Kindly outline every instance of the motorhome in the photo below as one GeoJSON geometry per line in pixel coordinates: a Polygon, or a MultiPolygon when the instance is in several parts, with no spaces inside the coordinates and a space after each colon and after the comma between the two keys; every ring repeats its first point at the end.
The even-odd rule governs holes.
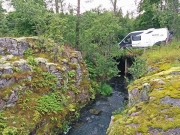
{"type": "Polygon", "coordinates": [[[154,28],[150,28],[150,29],[138,31],[134,31],[128,34],[119,44],[119,45],[121,48],[126,47],[148,47],[152,46],[156,44],[158,45],[163,44],[161,43],[167,44],[167,43],[172,37],[172,31],[171,34],[167,28],[160,28],[156,29],[154,28]]]}

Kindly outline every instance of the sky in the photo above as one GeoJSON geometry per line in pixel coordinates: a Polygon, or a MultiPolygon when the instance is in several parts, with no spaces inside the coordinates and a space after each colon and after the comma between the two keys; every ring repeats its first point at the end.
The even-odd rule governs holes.
{"type": "MultiPolygon", "coordinates": [[[[81,5],[80,5],[81,7],[80,12],[82,13],[86,11],[90,10],[99,6],[100,5],[101,5],[103,9],[104,8],[108,10],[112,10],[112,3],[111,5],[110,0],[81,0],[81,5]],[[87,2],[87,1],[91,1],[92,2],[87,2]]],[[[127,12],[132,12],[134,13],[133,17],[137,16],[137,5],[140,0],[117,0],[117,7],[122,9],[123,13],[124,16],[127,12]]],[[[77,0],[65,0],[66,5],[68,5],[69,3],[74,7],[72,8],[77,8],[77,0]]],[[[5,8],[9,11],[10,11],[14,8],[7,6],[7,2],[5,2],[4,5],[4,7],[8,7],[9,8],[5,8]]]]}
{"type": "MultiPolygon", "coordinates": [[[[81,13],[85,11],[90,10],[90,9],[98,7],[100,5],[104,8],[108,9],[108,10],[112,9],[112,3],[111,5],[110,0],[89,0],[89,1],[93,1],[91,2],[87,2],[89,3],[85,2],[88,1],[88,0],[81,0],[81,13]]],[[[117,0],[117,7],[122,9],[124,15],[128,12],[126,11],[133,12],[134,12],[136,16],[137,12],[137,4],[139,3],[136,3],[140,0],[117,0]]],[[[77,7],[77,0],[64,0],[67,2],[65,3],[68,3],[72,4],[74,8],[77,7]]]]}

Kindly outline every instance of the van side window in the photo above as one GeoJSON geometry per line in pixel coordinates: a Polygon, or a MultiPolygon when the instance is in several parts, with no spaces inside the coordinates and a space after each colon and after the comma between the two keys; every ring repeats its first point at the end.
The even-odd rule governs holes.
{"type": "Polygon", "coordinates": [[[141,36],[132,36],[132,40],[135,41],[140,41],[141,40],[141,36]]]}

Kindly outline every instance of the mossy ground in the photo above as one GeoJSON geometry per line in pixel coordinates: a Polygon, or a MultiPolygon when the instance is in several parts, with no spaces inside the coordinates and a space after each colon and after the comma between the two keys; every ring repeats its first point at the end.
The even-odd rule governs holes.
{"type": "Polygon", "coordinates": [[[178,106],[167,104],[162,104],[161,99],[167,96],[176,99],[180,99],[180,74],[178,74],[180,71],[180,52],[179,54],[180,42],[175,42],[167,46],[152,48],[147,51],[141,56],[146,59],[150,67],[155,69],[150,72],[141,78],[136,80],[128,86],[128,90],[133,90],[131,89],[137,88],[141,90],[144,83],[150,83],[151,87],[151,90],[149,94],[149,99],[146,101],[137,103],[125,110],[120,114],[114,116],[113,123],[108,129],[107,132],[108,135],[134,135],[138,133],[145,135],[150,135],[152,129],[159,129],[165,132],[170,129],[180,128],[180,109],[178,106]],[[161,84],[157,83],[154,79],[161,79],[165,83],[161,84]]]}

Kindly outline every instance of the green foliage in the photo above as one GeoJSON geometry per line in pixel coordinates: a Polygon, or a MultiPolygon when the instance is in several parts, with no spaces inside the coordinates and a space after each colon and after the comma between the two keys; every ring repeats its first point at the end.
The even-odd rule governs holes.
{"type": "Polygon", "coordinates": [[[42,75],[45,81],[46,79],[47,83],[49,81],[57,82],[58,81],[56,76],[55,75],[48,72],[43,72],[42,75]]]}
{"type": "Polygon", "coordinates": [[[99,91],[101,94],[105,96],[108,95],[112,94],[113,90],[108,84],[104,83],[102,83],[99,91]]]}
{"type": "Polygon", "coordinates": [[[76,75],[76,71],[74,70],[72,70],[68,72],[68,76],[72,78],[73,77],[76,75]]]}
{"type": "Polygon", "coordinates": [[[164,9],[157,12],[159,13],[153,15],[157,17],[158,17],[159,23],[160,23],[160,27],[166,27],[170,29],[170,30],[174,30],[174,36],[175,34],[178,38],[179,37],[180,27],[180,19],[179,12],[178,10],[180,6],[180,2],[178,0],[175,0],[171,1],[167,1],[165,7],[166,8],[162,8],[164,9]]]}
{"type": "Polygon", "coordinates": [[[50,90],[54,90],[58,87],[56,87],[58,79],[57,78],[55,75],[48,72],[43,72],[39,73],[42,75],[39,75],[38,71],[37,73],[34,77],[34,80],[33,80],[31,85],[33,85],[31,86],[37,89],[48,88],[52,89],[50,90]]]}
{"type": "Polygon", "coordinates": [[[109,11],[98,9],[96,9],[90,12],[85,12],[83,15],[80,19],[82,23],[80,25],[80,34],[79,38],[80,42],[79,49],[84,53],[90,75],[90,78],[93,79],[104,81],[109,79],[117,75],[118,74],[117,63],[113,58],[121,55],[121,53],[118,46],[119,38],[123,38],[124,34],[128,34],[125,32],[129,32],[130,28],[131,28],[129,23],[128,23],[129,27],[129,30],[125,24],[131,20],[126,18],[124,21],[123,25],[123,28],[121,22],[122,24],[124,18],[121,16],[114,16],[112,12],[107,12],[109,11]]]}
{"type": "Polygon", "coordinates": [[[33,56],[29,56],[27,60],[28,64],[32,66],[36,66],[37,65],[36,61],[35,61],[33,56]]]}
{"type": "MultiPolygon", "coordinates": [[[[110,79],[118,74],[117,64],[113,57],[119,56],[121,54],[118,47],[118,42],[129,32],[133,29],[133,25],[134,19],[130,18],[129,14],[124,17],[119,12],[115,17],[113,12],[108,11],[98,8],[87,12],[83,13],[79,19],[80,20],[79,31],[79,37],[77,40],[79,40],[79,51],[83,52],[84,56],[88,63],[88,67],[90,72],[90,76],[92,79],[96,79],[104,81],[110,79]]],[[[26,1],[22,0],[12,0],[12,4],[15,9],[14,11],[7,14],[3,18],[1,22],[3,26],[3,29],[0,29],[0,35],[5,34],[9,36],[28,36],[37,35],[41,38],[38,44],[38,50],[43,51],[44,47],[46,51],[53,52],[54,58],[56,60],[56,54],[50,48],[54,47],[58,44],[64,45],[69,45],[74,48],[76,43],[76,28],[77,16],[74,16],[72,12],[65,14],[61,13],[59,14],[55,14],[51,12],[46,9],[46,5],[43,0],[30,0],[26,1]],[[46,41],[53,38],[54,42],[50,46],[46,41]]],[[[25,53],[26,57],[27,57],[31,56],[31,52],[29,49],[25,53]]],[[[30,57],[28,62],[35,66],[32,57],[30,57]]]]}
{"type": "Polygon", "coordinates": [[[95,68],[95,64],[94,66],[93,62],[86,60],[86,61],[88,68],[89,74],[91,79],[95,80],[98,75],[97,70],[95,68]]]}
{"type": "Polygon", "coordinates": [[[18,135],[18,133],[17,128],[13,127],[7,127],[3,130],[2,135],[18,135]]]}
{"type": "Polygon", "coordinates": [[[64,132],[67,132],[69,128],[69,124],[71,124],[67,121],[63,121],[65,122],[62,122],[62,128],[64,132]]]}
{"type": "Polygon", "coordinates": [[[139,57],[136,57],[131,67],[128,69],[130,74],[132,75],[134,79],[138,79],[139,78],[146,73],[147,73],[147,67],[146,62],[143,58],[139,57]]]}
{"type": "Polygon", "coordinates": [[[135,21],[135,29],[141,30],[151,28],[159,28],[160,26],[159,21],[157,16],[154,15],[158,13],[157,12],[158,8],[157,3],[158,5],[160,0],[143,0],[140,4],[139,8],[140,7],[139,11],[140,9],[140,12],[145,11],[144,13],[139,15],[135,21]]]}
{"type": "Polygon", "coordinates": [[[5,13],[5,11],[2,7],[2,0],[0,0],[0,21],[1,19],[0,24],[0,37],[5,35],[8,33],[8,29],[7,22],[8,24],[6,17],[4,13],[5,13]]]}
{"type": "Polygon", "coordinates": [[[127,103],[128,105],[127,101],[125,102],[123,102],[122,108],[119,108],[113,112],[112,111],[112,115],[116,115],[120,114],[126,116],[127,116],[127,113],[124,111],[129,108],[128,107],[127,103]]]}
{"type": "Polygon", "coordinates": [[[180,26],[179,28],[180,23],[179,23],[180,18],[179,14],[178,9],[180,5],[180,2],[177,0],[164,1],[160,0],[142,0],[139,5],[140,8],[139,11],[140,12],[144,11],[136,18],[135,23],[135,29],[139,29],[155,28],[166,27],[170,29],[170,30],[174,30],[175,34],[178,34],[180,31],[180,26]]]}
{"type": "Polygon", "coordinates": [[[167,46],[153,47],[153,51],[152,49],[148,49],[145,51],[147,52],[142,55],[142,57],[146,60],[148,64],[157,64],[157,66],[159,62],[163,59],[165,59],[164,63],[162,63],[157,67],[162,66],[166,63],[170,65],[174,65],[173,64],[177,65],[180,62],[176,62],[179,61],[180,55],[179,51],[180,45],[180,41],[179,41],[175,39],[167,46]]]}
{"type": "Polygon", "coordinates": [[[5,117],[3,112],[1,110],[0,113],[0,132],[4,132],[2,131],[7,127],[7,123],[5,122],[4,117],[5,117]]]}
{"type": "Polygon", "coordinates": [[[33,121],[37,122],[36,121],[41,117],[41,115],[36,109],[35,112],[33,116],[33,121]]]}
{"type": "Polygon", "coordinates": [[[90,83],[91,81],[91,88],[89,90],[91,99],[95,99],[95,97],[98,92],[100,88],[99,84],[95,81],[91,80],[90,83]]]}
{"type": "Polygon", "coordinates": [[[65,44],[71,44],[73,47],[75,44],[75,40],[76,36],[75,32],[76,26],[76,20],[75,16],[74,16],[70,14],[68,15],[67,13],[66,15],[62,14],[57,14],[49,13],[48,15],[48,19],[47,19],[44,21],[48,24],[45,24],[45,30],[44,35],[45,37],[53,39],[56,43],[65,44]]]}
{"type": "Polygon", "coordinates": [[[25,50],[23,55],[26,57],[34,56],[33,55],[33,50],[31,48],[27,48],[29,49],[25,50]]]}
{"type": "Polygon", "coordinates": [[[60,96],[54,93],[50,93],[52,94],[42,96],[37,102],[38,102],[38,104],[36,108],[37,110],[44,114],[45,113],[50,113],[54,112],[52,113],[58,113],[56,112],[61,111],[63,110],[62,106],[62,102],[61,102],[62,100],[60,96]]]}
{"type": "Polygon", "coordinates": [[[116,115],[121,114],[123,110],[119,108],[113,112],[112,111],[112,115],[116,115]]]}
{"type": "Polygon", "coordinates": [[[8,23],[7,24],[10,29],[9,34],[9,35],[16,36],[21,36],[36,35],[40,33],[42,33],[43,28],[45,23],[45,19],[47,11],[42,3],[42,2],[35,0],[30,0],[26,1],[22,0],[12,0],[11,3],[15,9],[15,11],[9,13],[7,16],[8,23]]]}

